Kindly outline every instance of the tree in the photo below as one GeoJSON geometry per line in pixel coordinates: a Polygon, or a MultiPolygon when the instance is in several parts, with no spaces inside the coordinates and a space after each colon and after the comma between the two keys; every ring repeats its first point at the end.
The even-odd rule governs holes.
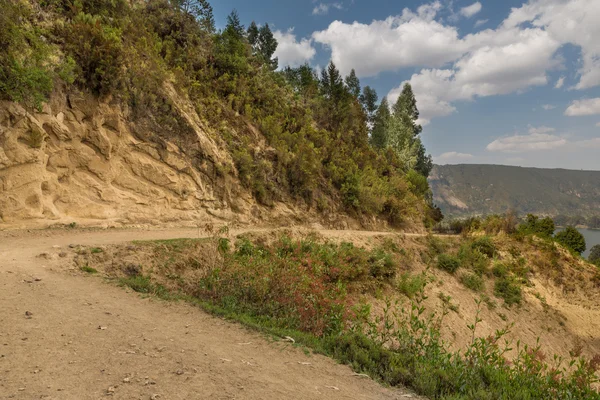
{"type": "Polygon", "coordinates": [[[431,172],[433,168],[433,161],[431,155],[427,155],[425,147],[419,137],[415,138],[415,140],[417,143],[417,160],[414,169],[418,172],[425,177],[428,177],[431,172]]]}
{"type": "Polygon", "coordinates": [[[259,29],[255,22],[253,20],[247,31],[247,38],[250,45],[254,47],[257,46],[258,42],[259,33],[259,29]]]}
{"type": "Polygon", "coordinates": [[[592,263],[598,265],[600,268],[600,244],[592,247],[591,250],[588,260],[592,263]]]}
{"type": "Polygon", "coordinates": [[[374,117],[373,123],[373,127],[371,133],[371,145],[375,148],[380,150],[385,148],[387,145],[387,132],[390,119],[391,115],[388,102],[387,97],[384,97],[381,102],[374,117]]]}
{"type": "Polygon", "coordinates": [[[191,14],[199,21],[201,26],[207,31],[213,33],[215,30],[215,25],[213,11],[212,7],[207,0],[172,0],[174,4],[183,11],[191,14]]]}
{"type": "Polygon", "coordinates": [[[584,236],[575,228],[569,225],[565,230],[560,232],[555,235],[555,239],[560,243],[573,251],[578,254],[583,253],[586,249],[586,244],[584,236]]]}
{"type": "Polygon", "coordinates": [[[236,34],[239,38],[243,38],[245,35],[245,29],[240,20],[237,10],[234,9],[228,16],[227,19],[226,30],[230,30],[236,34]]]}
{"type": "Polygon", "coordinates": [[[422,131],[422,127],[416,123],[419,117],[419,113],[416,102],[416,99],[409,83],[405,83],[401,93],[396,103],[393,108],[393,113],[401,118],[402,118],[404,124],[412,128],[414,136],[419,135],[422,131]]]}
{"type": "Polygon", "coordinates": [[[544,237],[550,237],[554,234],[555,228],[555,224],[553,218],[547,217],[541,219],[537,216],[529,213],[526,217],[525,222],[523,222],[519,228],[520,231],[524,233],[538,235],[544,237]]]}
{"type": "Polygon", "coordinates": [[[257,41],[257,51],[259,55],[271,68],[273,70],[277,69],[278,65],[278,59],[272,57],[276,50],[278,45],[278,43],[273,34],[268,24],[266,24],[259,29],[257,41]]]}
{"type": "Polygon", "coordinates": [[[364,86],[362,94],[359,99],[367,116],[367,121],[369,125],[369,129],[372,130],[373,128],[375,117],[377,110],[377,105],[378,97],[377,93],[374,89],[369,86],[364,86]]]}
{"type": "Polygon", "coordinates": [[[345,90],[344,83],[340,73],[335,65],[332,60],[326,69],[322,70],[321,84],[324,96],[335,103],[339,102],[343,97],[345,90]]]}
{"type": "Polygon", "coordinates": [[[348,89],[348,90],[352,96],[358,99],[360,97],[361,89],[360,82],[358,78],[354,69],[352,69],[349,75],[345,78],[345,82],[348,89]]]}

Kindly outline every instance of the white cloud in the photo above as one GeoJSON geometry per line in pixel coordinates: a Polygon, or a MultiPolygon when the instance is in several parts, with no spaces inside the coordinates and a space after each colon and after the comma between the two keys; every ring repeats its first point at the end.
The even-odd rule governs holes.
{"type": "Polygon", "coordinates": [[[314,7],[314,8],[312,12],[313,15],[324,15],[328,13],[331,8],[334,8],[340,10],[344,7],[341,3],[321,3],[314,7]]]}
{"type": "Polygon", "coordinates": [[[584,89],[600,85],[600,40],[600,25],[597,20],[600,13],[600,1],[594,0],[531,0],[519,8],[514,8],[509,16],[504,22],[504,26],[511,27],[518,27],[525,23],[544,29],[554,38],[562,43],[570,43],[580,47],[582,52],[582,66],[579,71],[580,79],[575,88],[584,89]]]}
{"type": "Polygon", "coordinates": [[[581,116],[600,115],[600,98],[594,98],[588,99],[576,100],[572,102],[570,106],[566,109],[565,114],[567,116],[581,116]]]}
{"type": "Polygon", "coordinates": [[[528,134],[522,135],[517,134],[497,139],[487,145],[486,149],[492,152],[515,153],[534,151],[551,150],[566,146],[569,142],[565,138],[550,133],[554,132],[554,128],[542,127],[537,128],[530,127],[528,134]]]}
{"type": "Polygon", "coordinates": [[[373,76],[383,71],[395,71],[403,67],[426,66],[441,66],[458,58],[468,50],[468,44],[459,39],[457,27],[446,26],[434,19],[442,6],[440,1],[418,7],[416,13],[408,9],[404,9],[401,15],[388,17],[384,20],[377,20],[367,24],[356,22],[349,24],[339,21],[332,22],[326,30],[313,33],[314,40],[330,48],[332,60],[344,74],[355,68],[358,76],[373,76]]]}
{"type": "Polygon", "coordinates": [[[480,19],[482,20],[477,20],[475,24],[474,25],[475,28],[477,28],[485,24],[490,20],[488,19],[480,19]]]}
{"type": "MultiPolygon", "coordinates": [[[[537,29],[507,32],[501,37],[492,37],[487,30],[481,35],[470,36],[467,40],[489,43],[489,44],[476,49],[456,62],[453,69],[425,69],[411,77],[409,81],[412,85],[423,120],[428,121],[434,118],[448,115],[457,110],[451,102],[472,100],[477,97],[482,97],[512,93],[529,87],[547,84],[546,70],[558,62],[552,57],[560,44],[551,39],[545,32],[537,29]]],[[[392,90],[388,96],[391,103],[395,101],[404,83],[392,90]]]]}
{"type": "Polygon", "coordinates": [[[472,154],[456,152],[452,151],[453,152],[447,152],[435,157],[435,164],[449,164],[465,162],[474,158],[472,154]]]}
{"type": "MultiPolygon", "coordinates": [[[[432,118],[449,115],[457,110],[453,102],[473,100],[478,97],[490,96],[521,92],[531,87],[549,84],[548,72],[561,67],[563,61],[555,52],[565,44],[570,43],[581,48],[582,53],[580,78],[575,88],[582,89],[600,84],[600,25],[596,16],[600,14],[600,0],[530,0],[520,7],[512,9],[506,19],[496,29],[488,29],[461,36],[457,28],[439,18],[444,7],[440,1],[433,1],[414,10],[404,9],[401,14],[367,24],[356,22],[350,24],[339,21],[332,22],[327,29],[313,33],[313,40],[331,49],[331,58],[345,75],[354,67],[360,77],[376,75],[384,71],[397,71],[403,68],[422,67],[421,71],[413,75],[409,81],[413,84],[424,124],[432,118]]],[[[481,3],[477,2],[460,10],[461,15],[472,16],[482,9],[481,3]]],[[[553,85],[562,89],[566,78],[562,76],[553,85]]],[[[396,87],[388,95],[392,102],[399,91],[396,87]]],[[[476,26],[484,24],[487,20],[477,20],[476,26]]]]}
{"type": "Polygon", "coordinates": [[[600,123],[599,121],[596,125],[596,127],[600,127],[600,123]]]}
{"type": "Polygon", "coordinates": [[[468,18],[469,18],[480,12],[482,8],[482,4],[479,2],[477,2],[469,6],[460,9],[460,14],[468,18]]]}
{"type": "Polygon", "coordinates": [[[543,109],[547,111],[551,110],[556,108],[556,106],[548,104],[545,104],[541,106],[542,108],[543,109]]]}
{"type": "Polygon", "coordinates": [[[299,42],[291,29],[286,32],[276,31],[275,30],[274,35],[278,42],[278,46],[274,56],[279,58],[279,66],[289,66],[296,67],[313,59],[316,53],[311,39],[301,39],[299,42]]]}

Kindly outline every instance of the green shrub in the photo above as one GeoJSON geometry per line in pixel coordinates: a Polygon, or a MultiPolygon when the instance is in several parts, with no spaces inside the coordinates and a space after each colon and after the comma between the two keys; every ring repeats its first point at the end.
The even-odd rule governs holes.
{"type": "Polygon", "coordinates": [[[590,254],[588,258],[589,262],[590,262],[599,266],[600,266],[600,245],[596,245],[591,248],[590,254]]]}
{"type": "Polygon", "coordinates": [[[472,249],[476,250],[490,258],[494,257],[496,253],[496,249],[495,245],[490,237],[484,236],[474,240],[471,245],[472,249]]]}
{"type": "Polygon", "coordinates": [[[482,277],[476,274],[470,273],[466,273],[461,275],[460,280],[463,285],[468,288],[476,292],[478,292],[482,290],[484,286],[484,282],[482,277]]]}
{"type": "Polygon", "coordinates": [[[412,299],[416,295],[424,289],[427,284],[427,277],[424,273],[415,275],[405,272],[400,275],[397,285],[397,288],[399,292],[412,299]]]}
{"type": "Polygon", "coordinates": [[[520,285],[511,278],[509,277],[501,277],[496,279],[494,290],[494,294],[498,297],[504,299],[505,303],[509,307],[515,304],[520,304],[522,300],[522,291],[520,285]]]}
{"type": "Polygon", "coordinates": [[[469,243],[464,243],[460,248],[458,254],[461,263],[461,267],[467,269],[471,270],[480,276],[487,274],[488,272],[490,261],[488,257],[482,253],[475,247],[469,243]]]}
{"type": "Polygon", "coordinates": [[[585,238],[576,228],[569,226],[564,230],[556,234],[555,237],[556,241],[563,245],[572,251],[580,255],[586,250],[586,243],[585,238]]]}
{"type": "Polygon", "coordinates": [[[90,88],[94,93],[103,95],[120,86],[120,78],[123,72],[124,53],[122,42],[122,30],[105,23],[101,17],[81,12],[74,18],[72,22],[63,29],[62,35],[65,42],[65,48],[68,53],[77,63],[78,81],[81,85],[90,88]]]}
{"type": "Polygon", "coordinates": [[[17,1],[2,1],[0,5],[2,9],[0,16],[0,74],[0,99],[18,102],[30,107],[40,109],[42,102],[47,99],[53,88],[53,73],[50,60],[50,47],[47,43],[47,38],[43,36],[42,31],[32,23],[33,19],[28,3],[17,1]]]}
{"type": "Polygon", "coordinates": [[[456,257],[452,255],[444,254],[440,254],[438,257],[437,267],[447,272],[452,273],[456,272],[460,266],[460,260],[456,257]]]}

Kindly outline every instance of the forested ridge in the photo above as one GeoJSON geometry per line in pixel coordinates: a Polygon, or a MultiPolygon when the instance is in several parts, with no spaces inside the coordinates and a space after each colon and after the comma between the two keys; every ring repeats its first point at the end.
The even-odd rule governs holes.
{"type": "Polygon", "coordinates": [[[176,136],[190,129],[174,105],[167,86],[192,103],[197,113],[217,136],[234,160],[235,172],[222,165],[217,172],[222,175],[233,174],[250,190],[257,201],[267,207],[278,201],[302,202],[320,211],[335,208],[361,218],[376,216],[398,226],[408,220],[430,224],[442,217],[433,203],[427,179],[433,164],[421,141],[418,108],[410,85],[406,84],[396,104],[390,105],[368,86],[362,87],[354,69],[345,78],[333,62],[319,72],[307,64],[296,68],[280,67],[275,56],[277,42],[268,24],[257,21],[245,26],[235,10],[228,16],[224,30],[216,30],[211,6],[206,0],[155,0],[131,2],[124,0],[0,0],[0,42],[5,43],[0,50],[0,99],[20,103],[33,112],[58,93],[82,92],[127,105],[130,118],[165,136],[176,136]]]}

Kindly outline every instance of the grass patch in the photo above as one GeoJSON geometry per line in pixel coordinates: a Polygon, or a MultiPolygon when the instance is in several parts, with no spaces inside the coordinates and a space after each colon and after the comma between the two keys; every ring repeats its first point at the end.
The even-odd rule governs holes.
{"type": "Polygon", "coordinates": [[[90,251],[91,254],[96,254],[103,253],[103,249],[99,248],[92,248],[90,251]]]}
{"type": "Polygon", "coordinates": [[[171,292],[162,285],[153,283],[150,276],[136,275],[138,276],[133,276],[119,279],[119,286],[128,287],[136,292],[144,294],[153,295],[164,300],[175,300],[179,298],[177,294],[171,292]]]}
{"type": "Polygon", "coordinates": [[[98,270],[92,267],[90,267],[87,265],[80,267],[81,271],[91,274],[95,274],[98,273],[98,270]]]}

